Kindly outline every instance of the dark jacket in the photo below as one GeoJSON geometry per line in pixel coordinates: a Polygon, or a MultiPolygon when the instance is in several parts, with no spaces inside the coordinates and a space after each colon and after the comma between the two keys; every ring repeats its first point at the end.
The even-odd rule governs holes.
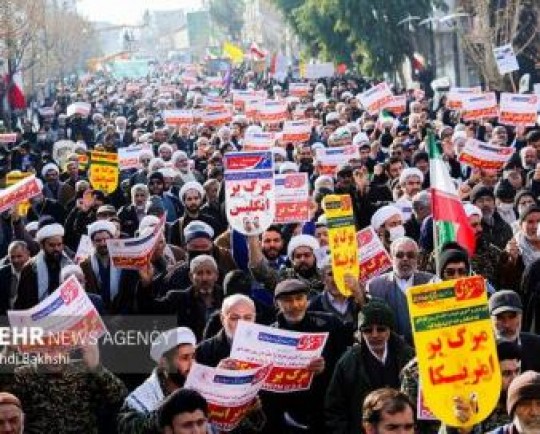
{"type": "Polygon", "coordinates": [[[35,208],[31,206],[28,211],[27,218],[27,222],[35,221],[39,220],[41,216],[48,215],[53,217],[56,222],[60,224],[63,224],[65,220],[65,211],[64,207],[57,202],[53,200],[45,198],[42,203],[38,204],[35,208]]]}
{"type": "MultiPolygon", "coordinates": [[[[325,407],[327,433],[338,434],[357,434],[362,423],[362,416],[361,412],[362,404],[366,395],[374,389],[363,362],[363,353],[369,350],[365,343],[361,342],[348,350],[338,362],[326,394],[325,407]]],[[[400,371],[414,356],[414,349],[406,344],[404,340],[396,334],[392,333],[388,342],[388,357],[395,357],[400,371]]]]}
{"type": "Polygon", "coordinates": [[[511,227],[505,222],[496,210],[493,215],[493,226],[486,223],[485,219],[482,219],[483,236],[486,238],[487,242],[493,244],[502,250],[504,250],[509,240],[512,238],[513,234],[511,227]]]}
{"type": "Polygon", "coordinates": [[[1,281],[0,290],[0,316],[4,316],[10,308],[10,292],[13,275],[11,265],[7,264],[0,268],[0,283],[1,281]]]}
{"type": "Polygon", "coordinates": [[[122,207],[118,212],[118,217],[121,223],[121,228],[122,232],[126,233],[131,237],[135,237],[135,232],[139,226],[139,221],[136,210],[135,205],[131,204],[122,207]]]}
{"type": "Polygon", "coordinates": [[[229,357],[231,348],[231,343],[225,333],[224,329],[220,329],[222,330],[216,335],[208,339],[203,341],[196,347],[195,360],[200,364],[212,367],[216,367],[222,359],[229,357]]]}
{"type": "Polygon", "coordinates": [[[211,226],[214,231],[214,236],[218,236],[221,232],[220,231],[220,224],[211,216],[201,211],[197,218],[191,218],[185,214],[173,223],[171,227],[170,239],[170,243],[178,246],[184,248],[186,243],[184,237],[183,233],[185,228],[190,222],[195,221],[201,221],[211,226]]]}
{"type": "Polygon", "coordinates": [[[324,397],[333,371],[338,360],[352,341],[343,324],[333,315],[320,312],[306,312],[304,319],[299,324],[291,324],[287,322],[282,313],[278,313],[277,322],[272,326],[281,329],[299,332],[309,332],[314,333],[329,332],[328,338],[322,354],[325,361],[325,368],[322,373],[314,377],[310,389],[305,391],[290,393],[267,393],[261,394],[264,410],[268,418],[268,423],[266,428],[268,433],[276,433],[287,432],[284,426],[283,416],[286,412],[292,419],[299,423],[310,426],[310,433],[322,434],[327,432],[324,426],[324,397]]]}
{"type": "MultiPolygon", "coordinates": [[[[185,290],[172,290],[167,292],[163,297],[155,298],[151,288],[145,288],[139,287],[137,291],[137,297],[141,313],[152,314],[165,314],[176,315],[177,319],[177,325],[189,327],[195,335],[199,342],[202,338],[204,329],[207,321],[207,317],[211,314],[193,287],[191,286],[185,290]]],[[[213,311],[218,310],[221,306],[223,299],[223,292],[220,286],[214,286],[214,300],[213,311]]]]}

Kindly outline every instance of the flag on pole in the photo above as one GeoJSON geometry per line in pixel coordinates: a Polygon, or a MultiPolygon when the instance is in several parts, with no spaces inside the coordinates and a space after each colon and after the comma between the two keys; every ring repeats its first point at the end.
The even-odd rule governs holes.
{"type": "Polygon", "coordinates": [[[473,230],[465,213],[463,205],[459,197],[455,186],[449,174],[449,170],[443,160],[441,150],[431,130],[427,137],[427,144],[430,162],[430,176],[431,190],[432,212],[434,224],[435,236],[435,249],[437,249],[437,245],[441,246],[448,242],[453,241],[458,243],[467,250],[470,256],[474,255],[475,247],[475,235],[473,230]]]}
{"type": "MultiPolygon", "coordinates": [[[[27,107],[26,100],[23,89],[22,75],[20,71],[17,71],[12,77],[11,87],[9,90],[8,98],[10,105],[12,109],[24,109],[27,107]]],[[[6,85],[9,85],[9,77],[6,73],[4,80],[6,85]]]]}
{"type": "Polygon", "coordinates": [[[223,52],[225,56],[230,58],[231,59],[233,63],[242,63],[244,56],[243,50],[239,47],[235,45],[228,42],[223,43],[223,52]]]}
{"type": "Polygon", "coordinates": [[[266,52],[262,50],[259,48],[257,43],[253,41],[250,47],[250,54],[253,56],[254,60],[264,60],[266,57],[266,52]]]}

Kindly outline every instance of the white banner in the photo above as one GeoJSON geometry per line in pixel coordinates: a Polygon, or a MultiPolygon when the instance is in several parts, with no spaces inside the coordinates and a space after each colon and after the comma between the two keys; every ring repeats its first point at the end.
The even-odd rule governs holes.
{"type": "Polygon", "coordinates": [[[539,96],[528,94],[524,95],[520,94],[502,93],[500,100],[500,107],[499,122],[502,124],[516,126],[531,126],[535,125],[537,118],[537,108],[539,96]]]}
{"type": "Polygon", "coordinates": [[[386,82],[382,82],[358,95],[358,98],[363,107],[371,114],[376,114],[383,108],[391,101],[393,96],[392,92],[390,88],[386,82]]]}
{"type": "Polygon", "coordinates": [[[503,75],[519,70],[519,65],[515,54],[513,48],[511,44],[507,44],[502,46],[493,48],[493,51],[499,72],[502,76],[503,75]]]}

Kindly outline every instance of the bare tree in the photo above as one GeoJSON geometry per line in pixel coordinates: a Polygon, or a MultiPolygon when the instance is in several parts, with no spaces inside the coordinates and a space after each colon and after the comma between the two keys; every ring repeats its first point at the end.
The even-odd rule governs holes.
{"type": "Polygon", "coordinates": [[[486,85],[495,90],[515,89],[514,77],[510,74],[504,77],[499,74],[493,52],[493,48],[511,43],[516,55],[525,55],[535,62],[538,62],[540,40],[538,36],[540,0],[460,0],[459,9],[469,14],[468,25],[460,29],[464,48],[469,58],[477,68],[486,85]]]}
{"type": "Polygon", "coordinates": [[[43,0],[2,0],[0,3],[0,37],[4,46],[4,57],[7,62],[7,77],[4,95],[4,117],[7,122],[6,125],[10,125],[11,109],[9,102],[9,95],[14,84],[14,76],[18,73],[32,67],[35,63],[33,56],[28,56],[28,52],[35,40],[37,34],[37,30],[43,23],[43,10],[44,4],[43,0]]]}

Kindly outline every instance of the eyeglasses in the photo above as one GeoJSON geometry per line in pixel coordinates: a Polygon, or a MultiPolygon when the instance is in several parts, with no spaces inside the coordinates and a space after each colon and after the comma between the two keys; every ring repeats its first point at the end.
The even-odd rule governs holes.
{"type": "Polygon", "coordinates": [[[375,331],[378,333],[384,333],[388,331],[390,329],[386,326],[370,326],[366,327],[362,327],[361,329],[361,332],[367,334],[371,334],[375,331]]]}
{"type": "Polygon", "coordinates": [[[449,277],[458,276],[464,276],[468,275],[468,272],[466,268],[462,267],[458,268],[445,268],[444,273],[446,275],[449,277]]]}
{"type": "Polygon", "coordinates": [[[411,251],[405,252],[401,251],[395,253],[395,257],[399,259],[403,259],[406,257],[409,259],[416,259],[418,254],[416,253],[418,252],[411,251]]]}

